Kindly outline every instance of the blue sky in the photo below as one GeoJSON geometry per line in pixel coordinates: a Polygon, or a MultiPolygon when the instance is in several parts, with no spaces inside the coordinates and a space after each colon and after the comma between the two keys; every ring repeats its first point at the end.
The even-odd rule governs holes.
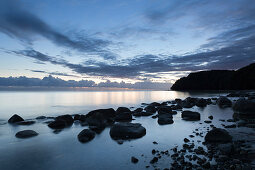
{"type": "Polygon", "coordinates": [[[15,77],[22,76],[40,78],[50,75],[66,80],[90,80],[96,83],[104,82],[109,84],[115,81],[129,83],[139,82],[145,85],[157,83],[165,87],[170,86],[176,79],[194,71],[214,69],[237,69],[255,61],[255,3],[251,0],[223,0],[208,1],[192,0],[182,1],[174,0],[170,1],[164,0],[129,0],[125,1],[113,0],[72,0],[68,1],[60,0],[53,1],[46,0],[42,1],[36,0],[0,0],[0,77],[15,77]]]}

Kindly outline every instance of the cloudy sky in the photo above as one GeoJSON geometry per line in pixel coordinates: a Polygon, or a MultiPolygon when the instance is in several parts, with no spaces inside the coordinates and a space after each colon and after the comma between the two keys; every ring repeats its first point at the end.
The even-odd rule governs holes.
{"type": "Polygon", "coordinates": [[[194,71],[214,69],[236,69],[255,62],[255,5],[254,0],[187,0],[183,1],[177,0],[82,0],[55,0],[54,3],[50,0],[0,0],[0,77],[17,77],[22,76],[40,78],[50,75],[66,80],[86,81],[107,86],[117,86],[112,83],[137,84],[150,87],[169,87],[177,79],[194,71]]]}

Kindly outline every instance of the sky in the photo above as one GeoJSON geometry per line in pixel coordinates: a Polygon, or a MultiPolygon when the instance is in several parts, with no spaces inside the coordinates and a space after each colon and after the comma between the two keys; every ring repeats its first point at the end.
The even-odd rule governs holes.
{"type": "Polygon", "coordinates": [[[216,69],[237,69],[255,62],[255,5],[254,0],[187,0],[183,1],[177,0],[73,0],[57,0],[53,2],[49,0],[0,0],[0,73],[1,81],[17,81],[26,84],[24,80],[35,80],[25,78],[36,78],[50,80],[62,80],[69,83],[73,80],[85,86],[114,87],[151,88],[169,89],[174,82],[179,78],[196,71],[216,69]],[[22,77],[18,79],[7,79],[11,77],[22,77]]]}

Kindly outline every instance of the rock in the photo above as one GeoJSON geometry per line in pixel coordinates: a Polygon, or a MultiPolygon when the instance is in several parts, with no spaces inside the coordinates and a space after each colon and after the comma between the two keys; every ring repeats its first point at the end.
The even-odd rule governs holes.
{"type": "Polygon", "coordinates": [[[24,119],[18,115],[16,114],[14,114],[8,121],[8,123],[15,123],[19,122],[24,121],[24,119]]]}
{"type": "Polygon", "coordinates": [[[230,101],[227,97],[221,96],[217,99],[217,101],[216,102],[219,107],[223,108],[227,107],[231,107],[232,105],[231,99],[230,101]]]}
{"type": "Polygon", "coordinates": [[[98,134],[100,134],[104,129],[104,127],[93,126],[89,126],[89,129],[93,131],[98,134]]]}
{"type": "Polygon", "coordinates": [[[228,144],[219,144],[218,147],[219,151],[223,154],[228,155],[232,153],[233,151],[233,145],[230,143],[226,143],[228,144]]]}
{"type": "Polygon", "coordinates": [[[91,141],[93,138],[94,140],[95,134],[96,133],[89,129],[85,129],[81,131],[78,135],[78,139],[81,143],[85,143],[91,141]]]}
{"type": "Polygon", "coordinates": [[[212,123],[213,122],[209,120],[205,120],[204,122],[210,124],[208,123],[212,123]]]}
{"type": "Polygon", "coordinates": [[[167,124],[171,124],[175,121],[173,121],[173,116],[170,114],[159,114],[158,117],[158,124],[163,125],[167,124]]]}
{"type": "Polygon", "coordinates": [[[133,116],[139,117],[142,116],[150,116],[154,114],[154,113],[149,112],[145,112],[141,111],[143,112],[133,112],[133,116]]]}
{"type": "Polygon", "coordinates": [[[117,115],[121,113],[128,112],[130,113],[131,112],[129,108],[125,107],[119,107],[116,111],[116,113],[117,115]]]}
{"type": "Polygon", "coordinates": [[[155,141],[152,143],[157,145],[158,143],[155,141]]]}
{"type": "Polygon", "coordinates": [[[171,114],[172,112],[171,106],[160,106],[158,109],[158,114],[171,114]]]}
{"type": "Polygon", "coordinates": [[[210,162],[207,162],[201,166],[206,169],[210,169],[211,165],[210,166],[210,162]]]}
{"type": "Polygon", "coordinates": [[[241,118],[255,118],[255,100],[253,99],[254,100],[249,100],[242,98],[241,98],[236,101],[236,102],[233,106],[233,110],[238,113],[239,113],[241,118]]]}
{"type": "Polygon", "coordinates": [[[138,108],[133,111],[134,112],[142,112],[143,110],[143,108],[138,108]]]}
{"type": "Polygon", "coordinates": [[[156,106],[148,105],[147,108],[146,106],[144,110],[147,112],[154,113],[157,111],[155,107],[156,106]]]}
{"type": "Polygon", "coordinates": [[[42,119],[46,119],[46,116],[39,116],[35,118],[39,120],[42,119]]]}
{"type": "Polygon", "coordinates": [[[115,118],[116,121],[131,121],[132,119],[132,117],[131,112],[122,112],[118,114],[117,115],[115,118]]]}
{"type": "Polygon", "coordinates": [[[225,128],[236,128],[236,124],[231,124],[233,125],[226,125],[225,128]]]}
{"type": "Polygon", "coordinates": [[[182,119],[190,121],[200,120],[200,113],[191,111],[183,111],[181,117],[182,115],[182,119]]]}
{"type": "Polygon", "coordinates": [[[208,117],[210,120],[213,120],[213,116],[212,115],[208,117]]]}
{"type": "Polygon", "coordinates": [[[182,106],[179,104],[175,105],[172,105],[171,108],[173,110],[182,110],[182,106]]]}
{"type": "Polygon", "coordinates": [[[190,140],[186,138],[184,138],[184,142],[186,143],[190,142],[190,140]]]}
{"type": "Polygon", "coordinates": [[[20,121],[22,122],[18,122],[15,124],[20,125],[31,125],[35,123],[35,121],[20,121]]]}
{"type": "Polygon", "coordinates": [[[232,141],[232,136],[230,136],[228,132],[226,130],[218,128],[215,128],[213,129],[206,134],[205,138],[205,142],[210,143],[227,143],[232,141]]]}
{"type": "Polygon", "coordinates": [[[198,107],[206,107],[208,103],[209,102],[205,99],[201,98],[197,100],[195,105],[198,107]]]}
{"type": "Polygon", "coordinates": [[[149,162],[152,164],[156,163],[157,161],[158,163],[158,159],[159,158],[155,157],[149,162]]]}
{"type": "Polygon", "coordinates": [[[59,116],[54,119],[56,120],[48,124],[49,127],[53,129],[60,129],[71,126],[72,125],[74,121],[71,115],[61,115],[63,116],[59,116]]]}
{"type": "Polygon", "coordinates": [[[131,159],[132,164],[133,163],[137,163],[139,160],[135,157],[132,156],[131,159]]]}
{"type": "Polygon", "coordinates": [[[142,137],[146,134],[146,130],[141,124],[137,123],[131,123],[123,122],[121,123],[117,123],[112,126],[110,130],[110,135],[113,139],[117,140],[118,139],[133,139],[142,137]]]}
{"type": "Polygon", "coordinates": [[[33,137],[38,135],[38,133],[32,130],[25,130],[17,132],[15,136],[18,138],[26,138],[33,137]]]}

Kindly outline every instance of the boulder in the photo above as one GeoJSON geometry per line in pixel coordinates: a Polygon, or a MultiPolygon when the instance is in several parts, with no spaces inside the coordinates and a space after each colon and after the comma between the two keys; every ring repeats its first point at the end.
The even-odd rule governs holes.
{"type": "Polygon", "coordinates": [[[131,112],[122,112],[118,114],[115,118],[116,121],[131,121],[132,120],[132,116],[131,112]]]}
{"type": "Polygon", "coordinates": [[[232,141],[232,136],[230,135],[229,134],[226,130],[218,128],[215,128],[213,129],[206,134],[205,138],[205,142],[210,143],[228,143],[232,141]]]}
{"type": "Polygon", "coordinates": [[[183,111],[181,116],[182,118],[182,119],[190,121],[200,120],[200,113],[191,111],[183,111]]]}
{"type": "Polygon", "coordinates": [[[252,116],[252,115],[255,116],[255,100],[248,100],[244,98],[241,98],[237,100],[233,106],[233,110],[236,112],[243,114],[246,114],[252,116]]]}
{"type": "Polygon", "coordinates": [[[143,137],[146,133],[146,130],[141,124],[137,123],[131,123],[124,122],[120,123],[117,123],[112,126],[110,130],[110,135],[113,139],[117,140],[118,139],[132,139],[139,138],[143,137]]]}
{"type": "Polygon", "coordinates": [[[221,96],[217,99],[217,101],[216,102],[219,107],[223,108],[227,107],[231,107],[232,105],[231,99],[230,101],[227,97],[221,96]]]}
{"type": "Polygon", "coordinates": [[[116,113],[117,115],[121,113],[127,112],[131,112],[129,108],[125,107],[119,107],[116,111],[116,113]]]}
{"type": "Polygon", "coordinates": [[[91,141],[95,136],[95,132],[89,129],[85,129],[81,131],[78,135],[78,139],[81,143],[85,143],[91,141]]]}
{"type": "Polygon", "coordinates": [[[173,118],[174,117],[170,114],[159,114],[158,117],[158,124],[163,125],[167,124],[171,124],[174,123],[173,118]]]}
{"type": "Polygon", "coordinates": [[[56,117],[54,121],[48,124],[49,127],[55,129],[60,129],[71,126],[73,124],[74,120],[71,115],[62,115],[57,117],[56,117]]]}
{"type": "Polygon", "coordinates": [[[206,107],[208,103],[208,100],[201,98],[199,99],[197,99],[196,104],[197,107],[206,107]]]}
{"type": "Polygon", "coordinates": [[[46,119],[46,116],[39,116],[35,118],[39,120],[42,119],[46,119]]]}
{"type": "Polygon", "coordinates": [[[172,109],[171,106],[160,106],[158,109],[158,114],[171,114],[172,113],[172,109]]]}
{"type": "Polygon", "coordinates": [[[143,108],[138,108],[133,111],[134,112],[142,112],[143,110],[143,108]]]}
{"type": "Polygon", "coordinates": [[[158,110],[154,107],[156,106],[148,105],[147,108],[146,106],[144,110],[147,112],[154,113],[158,110]]]}
{"type": "Polygon", "coordinates": [[[15,136],[18,138],[27,138],[35,136],[39,135],[38,134],[38,133],[32,130],[25,130],[17,132],[15,136]]]}
{"type": "Polygon", "coordinates": [[[14,114],[8,121],[8,123],[15,123],[19,122],[24,121],[24,119],[18,115],[16,114],[14,114]]]}

